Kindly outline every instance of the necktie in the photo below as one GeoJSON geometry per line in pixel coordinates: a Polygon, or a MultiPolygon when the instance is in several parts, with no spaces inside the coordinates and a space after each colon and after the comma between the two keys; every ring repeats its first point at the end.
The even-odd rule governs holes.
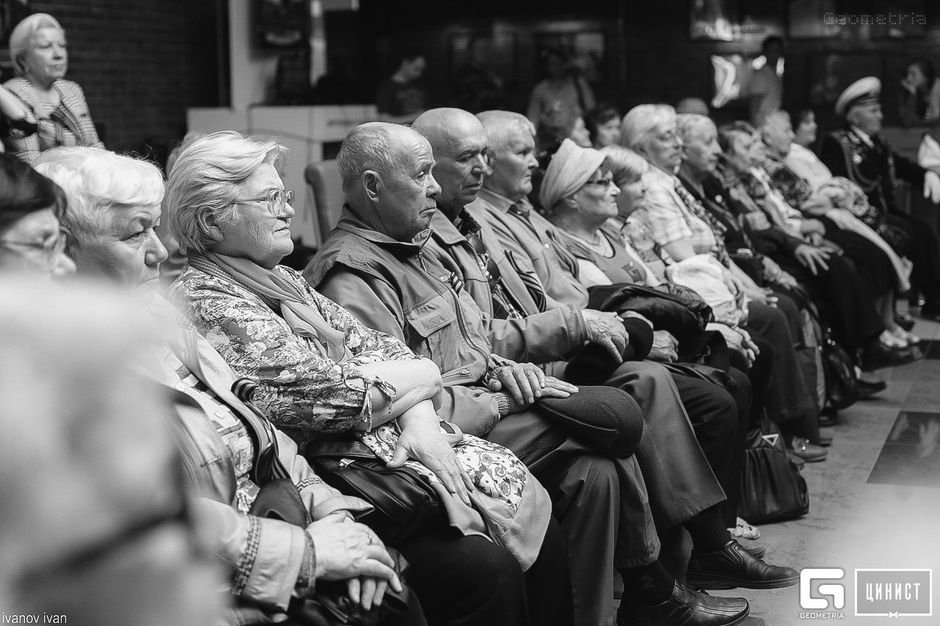
{"type": "Polygon", "coordinates": [[[501,272],[498,266],[489,253],[483,241],[480,227],[474,218],[464,211],[459,217],[456,223],[457,228],[470,244],[474,251],[478,265],[486,278],[490,288],[494,319],[520,319],[524,317],[520,312],[522,307],[518,306],[503,285],[501,272]]]}

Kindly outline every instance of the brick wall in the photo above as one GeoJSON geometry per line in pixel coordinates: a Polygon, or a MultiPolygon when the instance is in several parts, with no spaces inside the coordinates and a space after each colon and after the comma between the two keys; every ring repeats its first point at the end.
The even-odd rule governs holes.
{"type": "Polygon", "coordinates": [[[219,106],[217,3],[210,0],[31,0],[29,6],[33,12],[46,12],[56,17],[66,30],[70,56],[68,77],[83,86],[94,121],[104,127],[106,146],[116,150],[142,150],[146,141],[155,148],[154,157],[160,161],[163,146],[170,145],[185,133],[185,114],[188,106],[219,106]]]}

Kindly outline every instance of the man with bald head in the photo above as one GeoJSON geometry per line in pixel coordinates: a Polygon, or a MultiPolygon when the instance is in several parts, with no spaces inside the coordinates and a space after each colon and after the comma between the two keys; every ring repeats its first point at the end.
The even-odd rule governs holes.
{"type": "MultiPolygon", "coordinates": [[[[525,313],[535,307],[523,280],[501,248],[486,243],[495,241],[495,236],[486,224],[480,224],[465,210],[482,188],[487,167],[487,137],[485,129],[476,117],[463,109],[439,108],[424,112],[411,126],[429,140],[435,156],[435,177],[442,189],[431,222],[434,242],[450,253],[463,270],[466,288],[491,321],[490,329],[494,352],[510,358],[541,363],[556,360],[591,341],[606,350],[617,363],[625,359],[643,359],[651,344],[651,334],[648,324],[634,318],[625,324],[614,314],[565,305],[536,315],[525,313]],[[503,320],[525,320],[508,326],[503,320]],[[509,328],[521,329],[521,334],[510,332],[509,328]]],[[[560,375],[566,364],[545,369],[550,373],[560,375]]]]}
{"type": "MultiPolygon", "coordinates": [[[[748,612],[742,600],[719,600],[696,594],[677,584],[657,560],[659,545],[642,474],[631,454],[639,441],[624,434],[624,428],[642,437],[642,418],[633,400],[624,392],[609,387],[577,389],[548,375],[529,363],[519,364],[493,355],[486,315],[476,304],[465,286],[485,279],[466,272],[431,241],[432,232],[426,229],[441,213],[413,223],[407,219],[429,200],[441,199],[444,210],[461,206],[480,187],[483,146],[476,121],[455,111],[430,113],[418,126],[424,129],[451,126],[468,134],[442,150],[437,164],[450,183],[445,193],[432,176],[421,193],[397,194],[376,180],[414,173],[413,160],[424,152],[413,150],[415,131],[367,125],[355,129],[344,143],[338,159],[349,203],[338,225],[304,274],[323,293],[351,309],[369,325],[402,338],[411,348],[440,365],[446,389],[439,413],[464,429],[505,445],[526,461],[552,494],[559,519],[573,545],[569,551],[575,582],[575,611],[578,624],[612,623],[612,576],[614,564],[624,573],[631,599],[643,604],[631,613],[662,624],[668,615],[679,614],[716,620],[692,623],[730,623],[748,612]],[[579,416],[608,419],[614,437],[624,443],[611,448],[580,430],[579,416]],[[569,420],[570,439],[547,420],[569,420]],[[410,222],[413,228],[399,231],[396,225],[410,222]]],[[[506,334],[521,333],[519,320],[506,323],[506,334]]],[[[441,225],[450,227],[449,237],[463,238],[445,217],[441,225]]],[[[720,488],[702,496],[720,501],[720,488]]],[[[558,342],[573,344],[561,329],[558,342]]],[[[557,617],[546,613],[544,623],[557,623],[557,617]]],[[[634,603],[623,603],[629,613],[634,603]]],[[[540,347],[548,355],[552,346],[540,347]]]]}

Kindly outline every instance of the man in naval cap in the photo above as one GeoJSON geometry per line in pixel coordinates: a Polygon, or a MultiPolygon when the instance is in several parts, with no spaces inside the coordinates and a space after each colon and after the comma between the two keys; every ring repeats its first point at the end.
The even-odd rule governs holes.
{"type": "Polygon", "coordinates": [[[861,187],[868,197],[872,210],[862,218],[880,233],[894,247],[913,262],[911,281],[914,290],[924,295],[926,301],[921,313],[923,317],[940,319],[940,260],[937,237],[925,221],[901,211],[894,195],[899,179],[909,182],[915,189],[923,189],[923,197],[940,204],[940,176],[895,152],[880,136],[883,118],[880,101],[881,82],[878,78],[870,76],[856,81],[844,90],[835,103],[835,113],[845,119],[845,127],[824,137],[821,149],[821,159],[830,169],[833,175],[849,178],[861,187]]]}

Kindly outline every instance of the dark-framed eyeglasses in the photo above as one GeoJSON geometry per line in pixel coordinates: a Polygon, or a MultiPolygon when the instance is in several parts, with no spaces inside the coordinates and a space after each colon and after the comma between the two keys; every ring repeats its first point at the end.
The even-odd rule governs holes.
{"type": "Polygon", "coordinates": [[[32,241],[32,242],[12,240],[8,239],[0,239],[0,247],[10,248],[14,249],[18,247],[32,249],[42,252],[48,259],[52,259],[64,252],[67,244],[67,237],[65,231],[60,230],[55,236],[41,242],[32,241]]]}
{"type": "Polygon", "coordinates": [[[294,200],[294,193],[292,190],[278,189],[270,189],[263,197],[251,198],[236,198],[234,203],[265,203],[270,214],[275,217],[280,217],[287,205],[292,205],[294,200]]]}

